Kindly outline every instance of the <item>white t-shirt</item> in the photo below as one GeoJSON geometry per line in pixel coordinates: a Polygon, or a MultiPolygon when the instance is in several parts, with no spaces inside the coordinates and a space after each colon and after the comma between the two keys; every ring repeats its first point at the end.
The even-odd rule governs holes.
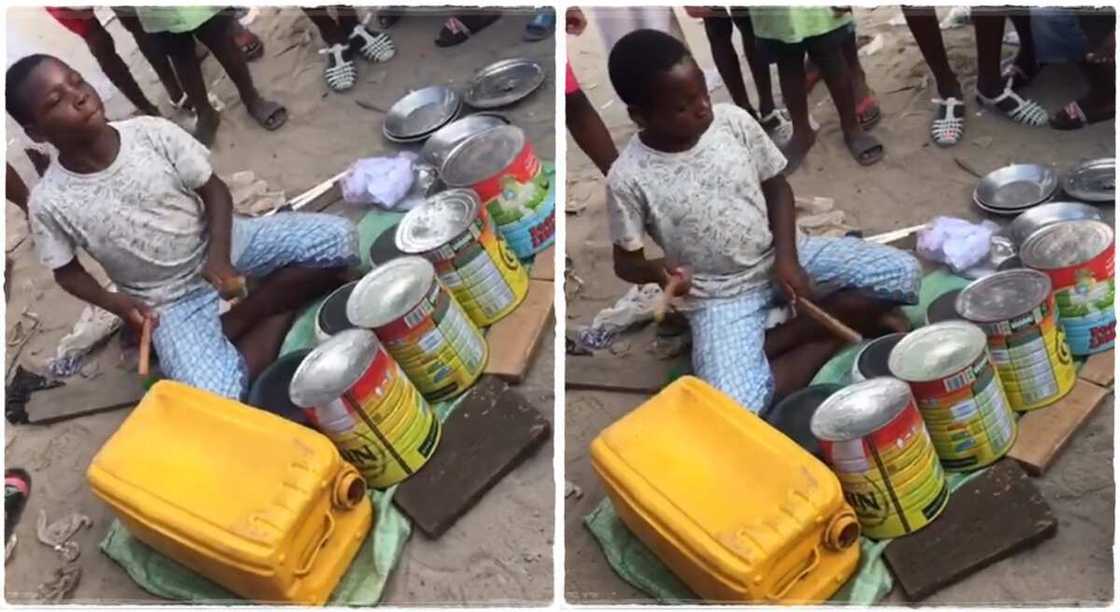
{"type": "Polygon", "coordinates": [[[206,285],[200,274],[206,259],[208,242],[204,205],[195,191],[210,179],[212,170],[207,149],[174,123],[161,118],[139,117],[110,124],[120,133],[120,152],[108,169],[92,174],[76,174],[55,161],[32,192],[29,203],[32,232],[41,262],[52,271],[72,261],[79,247],[87,251],[102,267],[123,292],[154,306],[168,303],[206,285]]]}
{"type": "Polygon", "coordinates": [[[687,265],[693,269],[691,299],[729,298],[769,282],[775,257],[766,203],[760,184],[782,172],[787,161],[757,122],[745,111],[728,103],[713,107],[714,121],[691,150],[675,153],[659,152],[647,146],[635,134],[609,172],[607,205],[611,240],[627,252],[642,249],[644,232],[650,235],[673,265],[687,265]]]}

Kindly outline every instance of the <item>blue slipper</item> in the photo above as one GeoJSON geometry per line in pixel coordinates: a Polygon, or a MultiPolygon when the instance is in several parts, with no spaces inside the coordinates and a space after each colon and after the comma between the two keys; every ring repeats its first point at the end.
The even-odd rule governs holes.
{"type": "Polygon", "coordinates": [[[526,41],[534,42],[543,40],[552,34],[556,25],[556,16],[553,10],[549,9],[537,13],[533,18],[526,26],[524,37],[526,41]]]}

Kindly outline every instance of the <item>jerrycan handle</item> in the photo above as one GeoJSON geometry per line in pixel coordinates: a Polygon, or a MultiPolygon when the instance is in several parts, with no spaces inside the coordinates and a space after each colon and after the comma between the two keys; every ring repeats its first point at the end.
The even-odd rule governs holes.
{"type": "Polygon", "coordinates": [[[819,563],[820,559],[819,544],[813,548],[809,561],[804,569],[794,575],[781,589],[777,594],[767,594],[767,600],[772,601],[779,601],[802,579],[815,569],[819,563]]]}
{"type": "Polygon", "coordinates": [[[313,548],[309,558],[301,568],[295,571],[296,577],[303,577],[310,573],[311,569],[320,553],[333,533],[335,526],[335,522],[332,514],[328,511],[325,515],[327,522],[327,526],[322,537],[316,546],[313,548]]]}

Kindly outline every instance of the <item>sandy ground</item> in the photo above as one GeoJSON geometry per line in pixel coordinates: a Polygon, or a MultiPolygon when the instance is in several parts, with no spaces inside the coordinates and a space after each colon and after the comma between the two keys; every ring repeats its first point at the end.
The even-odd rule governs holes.
{"type": "MultiPolygon", "coordinates": [[[[797,196],[830,196],[867,235],[922,223],[939,214],[978,220],[982,214],[969,203],[975,179],[956,166],[956,156],[983,172],[1014,162],[1055,163],[1060,169],[1087,158],[1114,155],[1114,122],[1103,123],[1079,132],[1062,133],[1044,128],[1025,128],[979,110],[971,99],[965,141],[946,151],[928,143],[929,101],[937,92],[921,84],[927,68],[907,29],[886,24],[900,13],[895,6],[875,9],[856,8],[859,34],[884,36],[884,48],[862,61],[871,85],[878,93],[884,116],[874,133],[887,147],[884,161],[870,168],[859,167],[843,145],[837,116],[823,85],[810,97],[810,110],[822,126],[814,149],[790,181],[797,196]]],[[[1080,430],[1046,476],[1035,480],[1060,520],[1056,538],[986,569],[930,597],[929,604],[1023,603],[1056,605],[1101,603],[1113,599],[1113,403],[1111,398],[1080,430]]],[[[591,467],[585,449],[599,431],[644,401],[642,396],[568,390],[566,398],[566,479],[583,489],[583,496],[566,499],[566,596],[569,602],[649,602],[647,597],[614,574],[582,520],[603,498],[603,489],[591,467]]],[[[588,284],[581,294],[568,300],[568,328],[588,324],[596,312],[614,303],[628,286],[613,276],[601,176],[569,137],[568,144],[568,205],[587,206],[578,216],[567,215],[567,246],[577,274],[588,284]]],[[[621,146],[634,132],[607,79],[604,50],[593,23],[582,37],[568,39],[569,56],[578,77],[621,146]]],[[[1051,111],[1081,94],[1082,83],[1073,67],[1048,67],[1027,92],[1051,111]]],[[[971,27],[945,32],[945,44],[967,92],[975,83],[975,50],[971,27]]],[[[680,13],[687,41],[704,68],[714,70],[702,25],[680,13]]],[[[629,340],[631,356],[649,343],[649,330],[629,340]]],[[[714,102],[730,102],[726,89],[713,91],[714,102]]],[[[741,62],[752,100],[757,100],[745,62],[741,62]]],[[[899,589],[894,589],[887,602],[904,603],[899,589]]],[[[775,75],[775,95],[780,99],[775,75]]]]}
{"type": "MultiPolygon", "coordinates": [[[[392,153],[398,147],[385,142],[380,133],[382,114],[358,107],[357,98],[385,109],[408,90],[436,83],[463,84],[476,68],[506,57],[528,56],[542,62],[552,73],[554,43],[524,43],[520,40],[528,13],[511,13],[472,40],[454,49],[439,50],[432,43],[443,19],[431,15],[406,17],[392,29],[399,55],[384,66],[360,63],[360,84],[348,94],[328,94],[322,77],[316,30],[298,9],[264,9],[250,27],[266,42],[266,57],[250,65],[257,85],[267,95],[287,105],[290,115],[287,125],[273,134],[262,130],[246,115],[228,78],[212,88],[227,105],[213,154],[215,168],[221,175],[248,168],[293,196],[343,170],[353,159],[392,153]],[[279,53],[309,31],[314,42],[279,53]]],[[[391,604],[496,605],[552,601],[553,502],[552,443],[547,444],[488,493],[481,502],[438,541],[415,534],[389,583],[384,601],[391,604]]],[[[6,426],[6,465],[28,468],[34,479],[33,492],[17,532],[19,544],[6,569],[5,594],[10,602],[30,603],[36,588],[58,567],[57,555],[37,542],[34,533],[35,518],[43,508],[51,521],[75,511],[92,517],[94,526],[80,534],[82,577],[72,603],[161,603],[135,585],[123,570],[96,549],[113,516],[107,507],[93,497],[83,477],[88,461],[128,414],[123,410],[44,427],[6,426]]],[[[6,208],[6,241],[14,262],[7,322],[10,327],[26,309],[38,315],[44,325],[22,351],[22,361],[35,368],[49,358],[83,306],[60,290],[34,257],[21,213],[10,205],[6,208]]],[[[8,53],[52,52],[91,76],[98,71],[83,44],[38,9],[13,9],[8,15],[8,32],[18,31],[19,43],[9,37],[8,53]]],[[[551,77],[530,99],[501,111],[525,130],[543,156],[554,150],[554,81],[551,77]]],[[[553,342],[545,341],[521,392],[551,419],[553,402],[553,342]]],[[[161,85],[119,22],[109,25],[120,51],[150,99],[170,111],[161,85]]],[[[111,94],[107,102],[110,117],[125,117],[133,110],[122,95],[94,79],[95,86],[111,94]]],[[[96,359],[101,370],[134,365],[122,362],[115,340],[96,359]]],[[[217,81],[223,72],[211,57],[203,65],[208,84],[217,81]]],[[[353,218],[361,217],[361,209],[338,205],[329,210],[353,218]]]]}

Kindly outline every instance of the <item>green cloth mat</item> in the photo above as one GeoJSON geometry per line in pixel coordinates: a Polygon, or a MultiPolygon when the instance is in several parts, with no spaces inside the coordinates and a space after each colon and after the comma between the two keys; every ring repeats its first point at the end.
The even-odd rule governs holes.
{"type": "MultiPolygon", "coordinates": [[[[609,498],[604,498],[598,506],[584,518],[584,523],[598,542],[612,568],[622,579],[653,598],[660,604],[699,603],[698,598],[658,560],[652,552],[630,532],[617,516],[609,498]]],[[[834,595],[830,602],[839,604],[872,605],[884,598],[893,588],[893,579],[882,558],[882,553],[891,540],[875,541],[861,536],[861,560],[857,571],[844,587],[834,595]]],[[[965,286],[969,281],[943,270],[939,270],[924,276],[918,305],[904,308],[914,327],[923,326],[925,310],[932,301],[946,292],[965,286]]],[[[825,365],[814,379],[811,384],[849,384],[851,369],[857,347],[850,347],[835,356],[825,365]]],[[[979,470],[968,474],[947,473],[948,483],[951,493],[986,470],[979,470]]]]}
{"type": "MultiPolygon", "coordinates": [[[[331,605],[372,606],[380,603],[390,572],[398,564],[412,529],[411,521],[400,512],[392,502],[395,486],[382,491],[374,491],[370,493],[375,507],[374,526],[330,599],[331,605]]],[[[160,554],[133,537],[119,521],[114,520],[107,535],[100,545],[101,550],[124,568],[136,583],[150,593],[164,598],[198,604],[247,603],[214,583],[160,554]]],[[[363,267],[369,269],[368,251],[376,237],[400,218],[401,214],[371,210],[358,225],[363,267]]],[[[314,346],[313,318],[322,299],[307,308],[296,321],[282,345],[281,354],[314,346]]],[[[457,407],[459,400],[432,405],[442,422],[457,407]]]]}

